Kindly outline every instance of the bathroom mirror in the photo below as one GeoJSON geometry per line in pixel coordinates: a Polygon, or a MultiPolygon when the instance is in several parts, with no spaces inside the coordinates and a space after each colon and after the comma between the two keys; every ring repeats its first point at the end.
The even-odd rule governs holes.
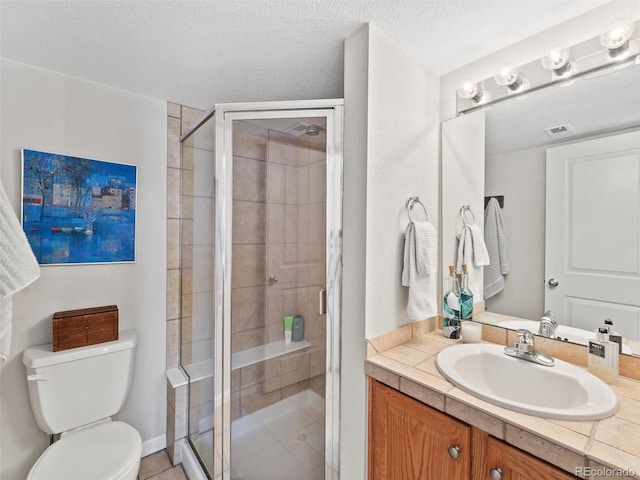
{"type": "MultiPolygon", "coordinates": [[[[534,330],[546,310],[553,310],[560,325],[592,333],[607,318],[613,318],[615,329],[628,341],[623,353],[640,354],[640,350],[634,346],[640,338],[640,124],[640,64],[636,61],[625,66],[592,73],[561,85],[531,93],[524,97],[499,103],[470,115],[484,116],[485,133],[484,144],[485,164],[484,197],[503,197],[504,206],[501,210],[506,232],[509,273],[504,276],[504,290],[486,301],[486,312],[476,318],[494,325],[508,319],[511,328],[527,327],[534,330]],[[577,280],[587,287],[577,291],[573,286],[577,280]],[[600,283],[603,278],[615,282],[600,283]]],[[[456,183],[446,177],[443,168],[443,214],[449,198],[460,194],[447,192],[447,186],[456,183]]],[[[578,343],[585,343],[579,330],[563,337],[578,343]]],[[[464,120],[463,116],[449,121],[448,131],[464,120]]],[[[443,244],[451,243],[444,232],[443,244]]]]}

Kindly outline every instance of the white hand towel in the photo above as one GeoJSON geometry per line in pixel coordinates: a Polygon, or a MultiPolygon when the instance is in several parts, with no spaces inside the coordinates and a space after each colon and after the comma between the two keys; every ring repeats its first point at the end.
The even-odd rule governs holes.
{"type": "Polygon", "coordinates": [[[436,271],[437,259],[437,235],[434,225],[426,221],[424,222],[414,222],[413,234],[415,235],[416,262],[417,272],[419,276],[429,275],[436,271]]]}
{"type": "Polygon", "coordinates": [[[463,226],[457,236],[459,241],[458,246],[456,266],[456,274],[463,274],[462,265],[465,264],[469,266],[473,265],[472,261],[472,257],[471,234],[467,226],[463,226]]]}
{"type": "Polygon", "coordinates": [[[456,267],[456,273],[462,274],[462,264],[478,267],[489,265],[490,260],[481,230],[476,224],[471,225],[464,225],[457,236],[459,240],[456,267]]]}
{"type": "MultiPolygon", "coordinates": [[[[436,275],[419,275],[416,264],[416,250],[414,224],[410,222],[405,231],[405,235],[404,258],[402,276],[402,285],[409,288],[407,310],[409,320],[414,321],[421,320],[437,315],[437,288],[436,275]]],[[[437,251],[437,235],[433,248],[437,251]]]]}
{"type": "Polygon", "coordinates": [[[507,257],[507,242],[501,210],[498,201],[492,197],[489,201],[485,210],[485,239],[490,259],[490,266],[484,270],[484,298],[487,299],[499,293],[504,287],[504,275],[508,273],[509,269],[507,257]]]}
{"type": "Polygon", "coordinates": [[[11,335],[12,301],[11,296],[31,283],[39,277],[40,271],[38,264],[19,222],[10,204],[4,188],[0,182],[0,360],[6,360],[10,351],[11,335]]]}
{"type": "Polygon", "coordinates": [[[481,229],[477,225],[473,224],[474,225],[468,225],[468,228],[471,235],[473,252],[473,262],[476,267],[489,265],[490,259],[485,243],[483,234],[481,229]]]}

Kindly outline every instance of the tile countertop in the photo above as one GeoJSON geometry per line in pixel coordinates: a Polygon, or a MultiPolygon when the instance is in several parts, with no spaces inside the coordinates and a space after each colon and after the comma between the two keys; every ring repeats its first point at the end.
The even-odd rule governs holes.
{"type": "Polygon", "coordinates": [[[618,397],[619,409],[615,416],[597,421],[567,421],[541,418],[502,408],[475,397],[457,388],[442,376],[438,370],[435,361],[439,351],[458,342],[444,337],[439,329],[378,353],[371,349],[365,364],[365,374],[422,402],[480,429],[560,468],[580,478],[598,479],[613,478],[627,478],[640,479],[640,381],[622,377],[612,387],[618,397]],[[610,472],[606,469],[617,469],[623,472],[610,472]],[[600,475],[593,475],[599,469],[600,475]]]}

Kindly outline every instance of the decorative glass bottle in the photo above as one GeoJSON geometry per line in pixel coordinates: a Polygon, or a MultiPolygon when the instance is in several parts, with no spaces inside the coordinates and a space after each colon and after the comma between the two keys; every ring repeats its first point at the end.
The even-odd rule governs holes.
{"type": "Polygon", "coordinates": [[[474,301],[473,294],[469,287],[468,272],[466,264],[462,264],[462,284],[459,295],[460,303],[460,316],[462,320],[473,320],[473,305],[474,301]]]}
{"type": "Polygon", "coordinates": [[[443,298],[443,335],[448,338],[456,339],[460,338],[460,299],[459,294],[460,290],[455,272],[454,266],[449,266],[448,288],[445,291],[443,298]]]}

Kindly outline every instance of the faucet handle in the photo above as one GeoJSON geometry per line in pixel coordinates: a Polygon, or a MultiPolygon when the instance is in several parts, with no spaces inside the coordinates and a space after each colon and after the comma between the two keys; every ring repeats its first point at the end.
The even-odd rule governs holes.
{"type": "Polygon", "coordinates": [[[518,336],[518,341],[514,344],[514,348],[518,351],[522,352],[526,352],[533,351],[534,342],[533,333],[526,329],[519,329],[515,331],[518,336]]]}
{"type": "Polygon", "coordinates": [[[519,329],[515,331],[518,336],[518,343],[521,344],[532,345],[534,344],[533,333],[530,331],[526,329],[519,329]]]}

